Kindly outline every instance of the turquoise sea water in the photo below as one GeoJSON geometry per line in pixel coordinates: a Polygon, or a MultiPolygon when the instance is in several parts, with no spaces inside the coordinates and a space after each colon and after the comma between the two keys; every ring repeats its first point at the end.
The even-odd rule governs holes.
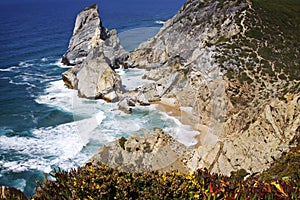
{"type": "MultiPolygon", "coordinates": [[[[85,7],[98,2],[103,25],[109,28],[116,28],[120,34],[124,46],[129,50],[134,49],[140,42],[155,34],[161,26],[161,21],[165,21],[174,15],[184,2],[184,0],[121,0],[100,1],[86,0],[47,0],[43,1],[33,0],[5,0],[0,2],[0,158],[0,185],[6,185],[20,188],[28,195],[32,195],[36,184],[36,180],[43,180],[43,173],[47,173],[59,166],[66,170],[84,163],[97,151],[98,147],[121,136],[127,136],[144,128],[160,127],[173,132],[174,137],[182,138],[180,133],[183,127],[177,120],[157,111],[153,108],[136,107],[132,115],[126,115],[117,110],[116,104],[108,104],[102,101],[93,101],[78,98],[75,91],[66,89],[61,80],[61,73],[67,69],[59,63],[61,57],[66,50],[72,31],[76,14],[85,7]],[[136,37],[131,36],[136,33],[136,37]]],[[[126,83],[128,89],[140,83],[139,76],[143,73],[138,70],[128,71],[120,71],[126,83]]]]}

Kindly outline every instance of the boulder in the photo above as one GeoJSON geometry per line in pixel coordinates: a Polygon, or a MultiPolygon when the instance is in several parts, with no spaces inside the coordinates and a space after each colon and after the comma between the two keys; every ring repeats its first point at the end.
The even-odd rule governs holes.
{"type": "Polygon", "coordinates": [[[83,63],[81,70],[77,73],[76,78],[78,80],[77,85],[78,93],[80,97],[95,99],[103,99],[109,102],[114,102],[118,101],[118,95],[121,91],[121,85],[122,87],[120,76],[110,68],[110,66],[101,58],[96,58],[87,61],[83,63]]]}
{"type": "Polygon", "coordinates": [[[135,101],[132,99],[128,97],[126,97],[122,99],[118,104],[118,106],[119,110],[123,111],[125,113],[130,114],[132,113],[132,109],[131,106],[135,106],[135,101]]]}
{"type": "Polygon", "coordinates": [[[80,64],[79,66],[75,66],[67,71],[63,73],[62,74],[62,78],[64,82],[64,83],[68,88],[72,89],[76,89],[77,86],[76,75],[80,70],[81,68],[80,64]]]}

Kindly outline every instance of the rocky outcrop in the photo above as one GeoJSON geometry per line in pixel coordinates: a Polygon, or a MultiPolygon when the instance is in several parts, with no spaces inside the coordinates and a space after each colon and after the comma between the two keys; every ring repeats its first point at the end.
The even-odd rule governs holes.
{"type": "MultiPolygon", "coordinates": [[[[264,170],[277,158],[284,152],[288,151],[289,147],[296,144],[291,143],[300,132],[300,119],[298,114],[294,114],[300,112],[300,95],[294,97],[292,101],[288,102],[281,101],[277,99],[271,101],[265,104],[261,107],[262,111],[253,122],[246,127],[238,132],[234,132],[238,115],[230,117],[226,123],[223,123],[223,131],[218,134],[214,134],[215,139],[211,138],[209,130],[207,133],[202,132],[199,138],[200,143],[193,153],[193,157],[188,165],[190,164],[192,170],[201,167],[205,167],[211,171],[224,174],[229,175],[231,171],[235,171],[242,168],[251,173],[259,172],[264,170]]],[[[210,127],[210,131],[215,127],[210,127]]]]}
{"type": "Polygon", "coordinates": [[[157,128],[152,131],[143,130],[142,136],[137,133],[127,139],[123,138],[111,143],[107,144],[100,148],[96,155],[93,156],[91,160],[95,163],[102,163],[127,171],[135,171],[142,172],[155,170],[168,171],[173,170],[177,170],[185,173],[189,171],[184,163],[185,159],[182,158],[187,157],[188,151],[186,147],[174,139],[169,135],[160,129],[157,128]]]}
{"type": "Polygon", "coordinates": [[[118,95],[121,91],[121,80],[119,75],[114,72],[103,58],[99,57],[100,58],[95,58],[84,62],[80,71],[79,70],[76,77],[78,81],[77,84],[78,93],[80,97],[91,98],[96,98],[96,99],[100,98],[108,101],[109,102],[116,102],[118,99],[118,95]]]}
{"type": "MultiPolygon", "coordinates": [[[[282,3],[271,4],[274,10],[270,11],[269,1],[262,3],[254,1],[203,1],[189,0],[173,18],[169,20],[155,37],[139,46],[135,51],[130,54],[126,64],[130,67],[144,68],[149,71],[143,77],[154,82],[145,84],[136,91],[135,98],[143,105],[148,105],[150,102],[171,99],[173,103],[179,110],[189,108],[189,124],[199,131],[198,144],[190,151],[191,155],[185,163],[186,168],[192,170],[205,167],[214,172],[229,175],[231,171],[236,171],[243,168],[251,173],[260,172],[269,166],[271,162],[289,148],[293,139],[299,132],[300,128],[298,116],[300,115],[299,88],[299,61],[297,54],[300,50],[287,45],[296,42],[297,35],[287,32],[286,27],[294,31],[293,20],[285,18],[290,24],[283,24],[272,17],[276,11],[276,6],[280,7],[282,3]],[[293,62],[282,53],[282,48],[294,58],[293,62]],[[280,30],[281,34],[274,34],[272,30],[280,30]],[[285,41],[285,45],[279,45],[278,41],[285,41]]],[[[288,13],[293,15],[297,13],[288,13]]]]}
{"type": "MultiPolygon", "coordinates": [[[[99,151],[92,159],[96,162],[100,162],[129,171],[174,170],[186,172],[205,167],[211,172],[229,175],[233,171],[244,169],[250,173],[260,172],[266,168],[293,144],[294,138],[299,134],[300,128],[299,49],[297,31],[286,31],[296,29],[300,26],[287,16],[296,16],[298,12],[281,15],[279,11],[283,2],[273,2],[269,0],[263,2],[243,0],[225,1],[207,0],[209,1],[189,0],[173,18],[169,20],[155,37],[142,44],[133,52],[127,56],[119,44],[116,32],[108,31],[101,26],[93,26],[94,22],[90,26],[80,22],[90,21],[79,19],[74,32],[74,41],[78,41],[76,34],[85,26],[90,34],[85,41],[90,41],[82,46],[69,43],[75,55],[79,55],[77,60],[73,58],[72,53],[67,52],[64,59],[76,66],[63,74],[64,83],[72,88],[78,89],[79,95],[89,98],[101,98],[111,101],[116,101],[121,91],[121,84],[118,75],[112,70],[120,63],[127,67],[145,68],[148,72],[142,77],[147,80],[144,85],[123,95],[124,99],[119,104],[119,109],[131,114],[131,108],[128,99],[132,99],[142,105],[160,101],[171,102],[178,112],[186,113],[181,119],[188,115],[188,123],[199,132],[197,144],[191,148],[187,148],[159,129],[144,132],[142,136],[136,134],[128,139],[124,138],[101,147],[99,151]],[[285,23],[273,17],[276,12],[284,18],[285,23]],[[89,27],[94,27],[92,32],[89,27]]],[[[97,8],[91,7],[83,10],[83,16],[96,16],[92,10],[97,8]]]]}
{"type": "Polygon", "coordinates": [[[75,66],[62,74],[64,83],[70,88],[78,90],[78,95],[81,97],[93,99],[103,99],[109,102],[117,102],[122,91],[122,86],[120,76],[113,69],[118,67],[118,59],[122,60],[127,54],[120,44],[116,30],[110,30],[110,31],[103,27],[99,17],[97,4],[85,9],[81,12],[77,16],[72,38],[71,38],[68,50],[63,57],[62,62],[68,65],[73,65],[75,66]]]}
{"type": "Polygon", "coordinates": [[[70,40],[69,46],[67,52],[63,56],[62,63],[66,65],[71,65],[73,66],[82,64],[89,54],[91,52],[98,46],[100,42],[104,41],[102,45],[104,55],[107,59],[109,65],[112,66],[117,62],[118,57],[126,56],[126,52],[121,45],[116,30],[109,30],[102,26],[102,23],[98,11],[98,5],[93,5],[86,8],[78,14],[76,19],[75,26],[73,31],[73,35],[70,40]]]}
{"type": "Polygon", "coordinates": [[[23,200],[27,200],[30,198],[27,198],[25,194],[21,191],[18,189],[10,187],[4,186],[0,186],[0,199],[14,199],[23,200]]]}
{"type": "Polygon", "coordinates": [[[102,23],[100,20],[98,12],[98,5],[93,5],[86,8],[81,12],[77,16],[74,29],[73,31],[73,35],[70,40],[69,46],[67,52],[63,56],[62,63],[66,65],[79,65],[85,60],[88,55],[94,48],[98,40],[105,40],[108,30],[102,27],[102,23]]]}

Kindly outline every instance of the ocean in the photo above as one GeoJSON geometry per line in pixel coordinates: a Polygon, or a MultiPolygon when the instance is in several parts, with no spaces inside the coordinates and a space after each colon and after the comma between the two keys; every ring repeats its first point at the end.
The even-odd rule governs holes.
{"type": "MultiPolygon", "coordinates": [[[[49,173],[55,168],[59,167],[66,170],[82,165],[96,152],[99,147],[122,136],[126,137],[136,132],[140,132],[142,128],[151,129],[155,127],[163,128],[184,144],[190,145],[194,142],[190,139],[195,133],[189,127],[182,125],[178,119],[156,110],[154,106],[146,107],[136,107],[130,116],[117,110],[117,104],[110,104],[100,100],[96,101],[78,98],[76,91],[70,90],[65,87],[61,79],[61,73],[68,69],[60,64],[60,60],[67,48],[72,33],[76,14],[87,6],[98,3],[100,14],[104,26],[110,29],[114,28],[119,32],[122,43],[127,50],[132,51],[141,42],[153,36],[167,19],[171,18],[183,4],[186,0],[111,0],[107,1],[103,0],[3,0],[0,4],[0,185],[10,186],[18,188],[30,196],[34,193],[37,180],[43,181],[44,173],[49,173]]],[[[143,71],[137,70],[118,70],[128,89],[140,85],[143,71]]]]}

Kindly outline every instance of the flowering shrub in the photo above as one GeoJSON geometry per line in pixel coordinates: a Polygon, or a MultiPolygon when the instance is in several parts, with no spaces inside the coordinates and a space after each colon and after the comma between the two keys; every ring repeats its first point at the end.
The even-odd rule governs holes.
{"type": "MultiPolygon", "coordinates": [[[[267,181],[262,180],[264,176],[248,177],[245,181],[241,174],[246,175],[243,170],[228,177],[215,174],[211,174],[205,169],[200,169],[188,175],[175,172],[160,172],[156,171],[147,173],[134,173],[120,171],[101,164],[97,165],[90,163],[82,167],[66,172],[61,170],[55,171],[52,174],[56,181],[47,180],[37,188],[34,199],[246,199],[300,199],[300,183],[298,171],[294,174],[290,174],[282,178],[274,177],[271,179],[269,174],[267,181]]],[[[291,167],[299,170],[299,163],[300,151],[298,147],[292,153],[288,153],[285,157],[291,157],[295,161],[291,167]]]]}

